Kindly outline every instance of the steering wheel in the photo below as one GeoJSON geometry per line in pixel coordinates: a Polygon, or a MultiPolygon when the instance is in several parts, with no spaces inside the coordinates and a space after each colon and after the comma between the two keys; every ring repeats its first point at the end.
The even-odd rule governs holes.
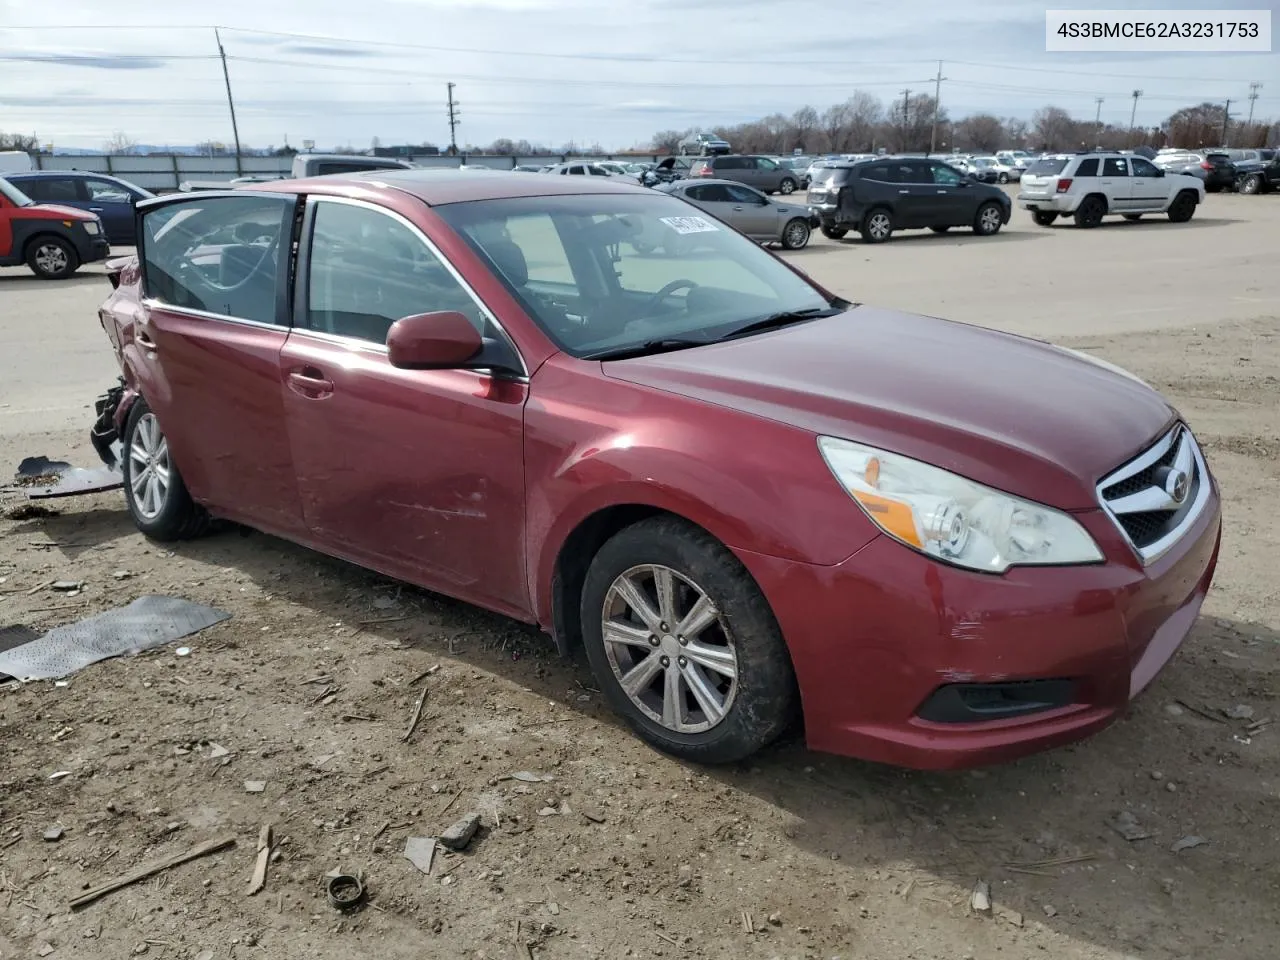
{"type": "Polygon", "coordinates": [[[698,286],[697,282],[687,279],[681,278],[672,281],[663,286],[660,290],[651,295],[644,303],[642,309],[644,314],[656,309],[664,300],[677,290],[685,288],[692,290],[698,286]]]}

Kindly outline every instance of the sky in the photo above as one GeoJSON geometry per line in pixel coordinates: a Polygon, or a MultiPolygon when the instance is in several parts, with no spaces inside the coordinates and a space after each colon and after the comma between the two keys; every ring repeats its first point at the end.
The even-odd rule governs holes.
{"type": "Polygon", "coordinates": [[[860,89],[887,100],[907,90],[930,93],[942,59],[941,101],[953,119],[976,111],[1026,118],[1048,102],[1091,120],[1102,96],[1101,120],[1127,126],[1137,87],[1137,123],[1154,125],[1185,104],[1232,98],[1232,116],[1244,118],[1251,82],[1261,82],[1255,115],[1280,120],[1280,54],[1073,54],[1045,52],[1045,8],[1271,8],[1273,25],[1280,23],[1280,0],[1158,0],[1152,3],[997,0],[561,0],[311,0],[228,0],[197,4],[184,0],[60,0],[55,6],[0,0],[0,131],[32,133],[56,147],[98,148],[117,131],[148,145],[231,142],[231,127],[213,25],[220,25],[243,144],[256,147],[314,140],[318,147],[448,141],[446,82],[454,81],[460,108],[459,143],[487,144],[500,137],[550,145],[598,143],[610,150],[646,145],[654,131],[737,123],[809,104],[820,110],[860,89]]]}

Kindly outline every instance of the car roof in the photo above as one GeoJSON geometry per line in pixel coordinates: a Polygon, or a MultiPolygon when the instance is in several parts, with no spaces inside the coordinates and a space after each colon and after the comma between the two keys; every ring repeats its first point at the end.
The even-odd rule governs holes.
{"type": "Polygon", "coordinates": [[[452,203],[537,196],[627,193],[649,195],[652,191],[631,181],[612,177],[532,177],[511,171],[491,171],[481,174],[451,169],[387,169],[248,185],[240,189],[250,191],[363,195],[393,189],[415,196],[431,207],[452,203]]]}
{"type": "Polygon", "coordinates": [[[38,178],[61,177],[84,177],[103,178],[111,180],[119,180],[114,175],[96,171],[72,170],[33,170],[29,171],[17,171],[5,174],[6,178],[14,178],[19,177],[31,179],[38,178]]]}
{"type": "Polygon", "coordinates": [[[711,185],[729,185],[737,187],[744,187],[758,193],[762,192],[747,184],[734,180],[722,178],[699,178],[675,181],[669,186],[673,189],[683,190],[694,186],[711,185]]]}

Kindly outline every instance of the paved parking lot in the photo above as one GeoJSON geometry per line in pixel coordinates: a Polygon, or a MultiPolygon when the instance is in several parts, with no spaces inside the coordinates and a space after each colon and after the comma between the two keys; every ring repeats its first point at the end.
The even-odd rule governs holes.
{"type": "MultiPolygon", "coordinates": [[[[1094,231],[1036,227],[1022,210],[996,238],[909,231],[880,246],[821,238],[789,258],[827,287],[851,299],[1048,338],[1126,366],[1172,397],[1200,437],[1225,494],[1225,531],[1218,580],[1188,645],[1124,721],[1085,744],[985,772],[949,775],[907,774],[805,752],[793,741],[738,769],[689,768],[648,751],[599,703],[586,668],[557,662],[537,632],[258,536],[223,535],[161,551],[134,534],[118,495],[69,500],[45,520],[0,520],[0,621],[51,627],[151,591],[185,596],[229,610],[235,618],[201,636],[186,660],[164,653],[100,664],[58,689],[38,684],[0,697],[0,957],[33,955],[47,942],[61,955],[258,956],[518,957],[884,958],[1275,958],[1280,896],[1280,726],[1251,731],[1248,724],[1280,713],[1280,516],[1272,505],[1280,480],[1280,196],[1211,195],[1190,224],[1109,222],[1094,231]],[[239,837],[236,850],[68,916],[65,904],[85,884],[122,872],[158,843],[180,849],[214,831],[239,837]],[[422,878],[400,855],[406,835],[432,834],[457,811],[475,804],[504,818],[470,853],[422,878]],[[375,907],[343,920],[324,903],[317,878],[337,865],[368,871],[375,907]],[[286,843],[263,896],[243,897],[260,824],[272,820],[286,843]],[[419,689],[408,682],[436,663],[423,735],[399,742],[419,689]],[[977,879],[992,883],[996,917],[971,916],[967,897],[977,879]],[[1152,836],[1129,843],[1106,825],[1125,810],[1152,836]],[[67,601],[37,589],[52,579],[84,580],[84,593],[67,601]],[[527,787],[500,778],[519,769],[554,773],[556,781],[527,787]],[[205,740],[231,749],[227,768],[205,761],[205,740]],[[55,823],[68,832],[58,845],[39,839],[55,823]],[[1174,853],[1171,845],[1189,835],[1209,843],[1174,853]],[[268,781],[265,794],[244,794],[244,779],[268,781]]],[[[109,289],[98,265],[66,282],[40,283],[23,270],[0,271],[0,470],[36,453],[93,461],[86,437],[93,399],[117,373],[95,311],[109,289]]]]}

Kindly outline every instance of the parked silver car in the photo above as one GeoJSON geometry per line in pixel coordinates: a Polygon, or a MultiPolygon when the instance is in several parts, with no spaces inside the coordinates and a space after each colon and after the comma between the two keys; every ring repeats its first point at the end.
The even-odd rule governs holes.
{"type": "Polygon", "coordinates": [[[817,224],[817,218],[804,206],[779,202],[760,192],[736,181],[715,179],[690,179],[659,185],[656,189],[667,192],[704,210],[757,242],[766,243],[775,242],[790,250],[802,249],[808,244],[812,230],[817,224]]]}

